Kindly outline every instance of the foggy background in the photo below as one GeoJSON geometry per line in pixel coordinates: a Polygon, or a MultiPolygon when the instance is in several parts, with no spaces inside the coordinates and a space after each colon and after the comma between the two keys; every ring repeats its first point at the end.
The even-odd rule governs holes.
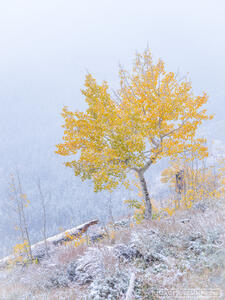
{"type": "MultiPolygon", "coordinates": [[[[10,208],[9,189],[9,176],[17,168],[20,174],[24,191],[31,202],[27,212],[33,243],[42,238],[40,225],[42,218],[36,181],[39,176],[45,195],[48,218],[48,235],[57,233],[60,227],[66,229],[96,217],[106,222],[109,216],[109,195],[105,192],[94,195],[91,182],[83,183],[74,176],[72,171],[62,165],[63,159],[54,153],[55,145],[61,141],[63,133],[61,112],[64,104],[73,110],[84,110],[86,106],[80,90],[83,86],[85,75],[89,71],[99,82],[106,80],[113,89],[118,88],[118,63],[129,69],[132,64],[136,50],[142,53],[148,44],[156,61],[159,57],[165,61],[167,70],[190,76],[195,93],[207,92],[210,97],[208,107],[209,113],[215,113],[215,118],[201,130],[209,139],[209,145],[213,139],[215,144],[224,147],[225,114],[224,109],[225,31],[225,5],[223,0],[206,1],[145,0],[87,0],[80,1],[74,0],[5,1],[0,0],[0,174],[0,256],[7,254],[18,240],[18,233],[13,229],[17,222],[16,216],[10,208]]],[[[115,217],[128,213],[122,201],[128,197],[127,192],[122,189],[112,194],[112,210],[115,217]]],[[[149,172],[149,184],[154,194],[158,191],[153,181],[159,174],[149,172]]]]}

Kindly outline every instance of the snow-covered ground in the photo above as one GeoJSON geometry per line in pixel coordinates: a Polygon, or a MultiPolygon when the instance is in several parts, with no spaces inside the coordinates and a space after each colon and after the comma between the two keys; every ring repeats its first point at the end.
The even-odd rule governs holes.
{"type": "MultiPolygon", "coordinates": [[[[0,291],[0,299],[82,299],[105,300],[124,299],[129,285],[131,274],[135,275],[133,295],[135,299],[166,299],[169,293],[180,295],[185,292],[193,293],[185,299],[201,299],[197,293],[205,294],[206,299],[224,299],[223,293],[225,286],[224,276],[225,260],[224,242],[225,238],[225,206],[224,199],[216,202],[212,199],[195,204],[190,210],[179,211],[171,217],[143,223],[139,225],[133,224],[131,220],[127,220],[105,230],[105,238],[101,239],[96,243],[88,246],[84,244],[78,247],[66,244],[56,248],[55,252],[50,258],[39,263],[22,267],[16,266],[1,272],[0,291]]],[[[184,299],[176,297],[175,299],[184,299]]]]}

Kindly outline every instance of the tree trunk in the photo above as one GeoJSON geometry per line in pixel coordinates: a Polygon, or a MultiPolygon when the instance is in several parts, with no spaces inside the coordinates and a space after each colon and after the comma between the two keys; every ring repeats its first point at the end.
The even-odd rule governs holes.
{"type": "Polygon", "coordinates": [[[137,172],[140,182],[143,195],[145,203],[145,213],[144,218],[147,219],[151,219],[152,217],[152,207],[150,198],[149,193],[147,187],[146,180],[145,180],[143,172],[139,171],[140,172],[137,172]]]}

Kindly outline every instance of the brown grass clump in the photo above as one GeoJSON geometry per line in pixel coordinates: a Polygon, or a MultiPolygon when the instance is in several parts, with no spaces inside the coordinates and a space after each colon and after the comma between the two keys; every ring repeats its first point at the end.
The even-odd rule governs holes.
{"type": "Polygon", "coordinates": [[[53,259],[54,260],[58,263],[63,265],[75,260],[80,256],[82,256],[85,252],[87,250],[88,246],[86,243],[83,243],[77,246],[74,246],[73,242],[70,242],[66,244],[61,246],[54,256],[53,259]]]}

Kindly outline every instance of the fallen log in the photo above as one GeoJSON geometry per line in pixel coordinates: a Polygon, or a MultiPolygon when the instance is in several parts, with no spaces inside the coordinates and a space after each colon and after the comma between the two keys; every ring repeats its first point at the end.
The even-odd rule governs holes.
{"type": "Polygon", "coordinates": [[[129,284],[128,289],[127,291],[125,300],[132,300],[134,299],[133,295],[134,287],[135,279],[135,275],[133,272],[131,275],[129,284]]]}
{"type": "MultiPolygon", "coordinates": [[[[49,249],[54,247],[67,241],[71,241],[71,238],[80,237],[87,231],[89,227],[98,224],[99,221],[96,219],[73,228],[65,231],[59,234],[58,234],[46,239],[32,245],[31,248],[33,254],[33,258],[38,260],[44,257],[45,255],[45,250],[46,244],[49,249]]],[[[0,259],[0,267],[6,267],[9,263],[15,259],[15,255],[10,255],[2,259],[0,259]]]]}
{"type": "MultiPolygon", "coordinates": [[[[72,239],[69,237],[78,237],[85,233],[88,229],[90,226],[98,224],[99,221],[98,220],[94,220],[83,224],[79,226],[63,232],[48,239],[45,241],[53,243],[55,245],[61,244],[64,242],[69,241],[72,239]]],[[[42,242],[44,242],[43,240],[42,242]]]]}

